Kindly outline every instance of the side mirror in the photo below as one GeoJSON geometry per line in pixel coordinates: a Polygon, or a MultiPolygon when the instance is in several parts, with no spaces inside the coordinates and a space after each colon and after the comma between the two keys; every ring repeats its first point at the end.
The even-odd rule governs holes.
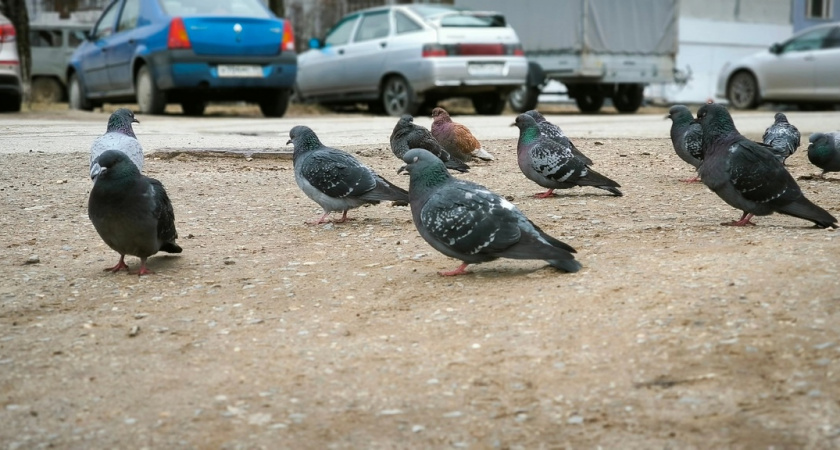
{"type": "Polygon", "coordinates": [[[312,49],[319,49],[323,47],[321,40],[313,37],[309,41],[309,48],[312,49]]]}
{"type": "Polygon", "coordinates": [[[782,51],[782,45],[778,43],[774,43],[770,48],[769,51],[774,54],[780,54],[782,51]]]}

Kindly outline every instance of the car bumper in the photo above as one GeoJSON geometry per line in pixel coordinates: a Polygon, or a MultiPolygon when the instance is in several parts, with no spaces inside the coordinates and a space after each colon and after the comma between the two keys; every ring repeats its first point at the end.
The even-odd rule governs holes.
{"type": "Polygon", "coordinates": [[[501,88],[508,88],[512,89],[526,82],[528,71],[527,59],[523,57],[478,59],[472,58],[441,57],[424,59],[419,70],[415,73],[412,85],[416,92],[421,93],[429,91],[441,91],[461,89],[501,88]]]}
{"type": "Polygon", "coordinates": [[[13,95],[22,96],[23,90],[20,76],[17,70],[17,67],[13,65],[7,65],[0,65],[0,93],[7,95],[11,94],[13,95]]]}
{"type": "Polygon", "coordinates": [[[286,53],[273,57],[210,57],[203,55],[196,55],[190,50],[163,52],[151,58],[157,87],[162,90],[192,90],[291,89],[294,85],[297,73],[297,55],[293,53],[286,53]],[[258,77],[225,77],[219,75],[219,65],[242,66],[259,66],[262,75],[258,77]]]}

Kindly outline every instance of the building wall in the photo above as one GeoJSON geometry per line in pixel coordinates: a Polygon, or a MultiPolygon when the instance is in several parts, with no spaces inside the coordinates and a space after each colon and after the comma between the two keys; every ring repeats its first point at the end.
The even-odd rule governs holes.
{"type": "Polygon", "coordinates": [[[806,28],[828,22],[833,22],[840,21],[840,1],[836,0],[830,0],[831,5],[829,17],[821,19],[815,18],[806,18],[808,0],[793,0],[793,23],[794,31],[798,32],[806,28]]]}

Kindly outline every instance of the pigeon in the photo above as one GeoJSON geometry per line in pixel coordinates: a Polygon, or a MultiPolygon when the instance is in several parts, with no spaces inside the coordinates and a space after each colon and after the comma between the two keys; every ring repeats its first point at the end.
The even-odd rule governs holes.
{"type": "Polygon", "coordinates": [[[535,110],[529,110],[524,113],[534,118],[538,125],[543,136],[555,141],[561,145],[570,148],[573,154],[576,156],[587,165],[590,166],[594,164],[592,160],[579,151],[560,128],[560,127],[550,122],[548,122],[542,114],[535,110]]]}
{"type": "MultiPolygon", "coordinates": [[[[672,125],[670,131],[671,140],[676,154],[684,161],[690,164],[696,169],[702,162],[703,157],[702,152],[702,129],[699,123],[695,122],[691,112],[685,105],[675,105],[670,108],[669,113],[666,117],[672,119],[672,125]]],[[[682,181],[691,182],[699,181],[699,177],[694,177],[682,181]]]]}
{"type": "Polygon", "coordinates": [[[462,161],[456,158],[452,158],[446,150],[441,147],[441,146],[428,129],[413,123],[414,117],[408,114],[404,114],[399,120],[395,126],[390,138],[390,143],[393,153],[401,160],[406,152],[412,148],[422,148],[428,150],[443,161],[446,167],[464,173],[469,172],[469,166],[462,161]]]}
{"type": "Polygon", "coordinates": [[[809,138],[810,144],[808,148],[808,158],[810,162],[823,170],[821,176],[828,172],[840,172],[840,132],[831,132],[827,133],[814,133],[809,138]]]}
{"type": "Polygon", "coordinates": [[[131,110],[124,108],[120,108],[111,114],[108,123],[106,133],[94,140],[91,147],[90,164],[92,170],[95,159],[108,150],[116,150],[125,153],[138,169],[142,173],[144,160],[143,150],[132,129],[132,123],[139,123],[131,110]]]}
{"type": "Polygon", "coordinates": [[[485,160],[492,160],[496,159],[492,155],[482,148],[481,144],[473,135],[467,127],[461,124],[452,121],[447,111],[440,107],[436,107],[432,111],[433,122],[431,126],[431,132],[434,137],[451,156],[463,161],[468,161],[474,158],[485,160]]]}
{"type": "Polygon", "coordinates": [[[782,163],[797,150],[800,145],[801,136],[799,130],[793,125],[789,123],[785,113],[779,112],[774,115],[774,123],[766,129],[763,138],[763,143],[771,146],[774,154],[782,163]]]}
{"type": "Polygon", "coordinates": [[[837,227],[837,220],[830,214],[806,198],[793,178],[767,145],[751,141],[738,132],[728,111],[720,104],[707,104],[698,109],[696,121],[702,125],[704,162],[698,168],[703,183],[730,205],[743,211],[742,219],[722,225],[740,226],[755,225],[750,219],[755,215],[762,216],[777,212],[811,221],[820,227],[837,227]]]}
{"type": "Polygon", "coordinates": [[[105,270],[115,273],[124,268],[128,271],[128,265],[124,262],[125,254],[139,257],[141,261],[139,276],[152,273],[146,266],[147,258],[160,251],[171,253],[182,253],[182,248],[174,242],[178,236],[175,228],[173,207],[161,182],[143,175],[126,154],[116,150],[106,150],[94,160],[91,174],[94,184],[90,194],[88,206],[88,215],[96,230],[105,243],[120,255],[119,263],[105,270]]]}
{"type": "Polygon", "coordinates": [[[433,248],[447,256],[459,259],[464,263],[452,271],[440,271],[440,275],[451,276],[469,273],[465,269],[470,264],[486,262],[501,258],[546,260],[551,266],[566,272],[576,272],[582,267],[574,257],[575,250],[570,246],[546,234],[509,201],[478,184],[452,177],[438,158],[424,149],[412,149],[404,155],[405,165],[398,172],[406,171],[410,174],[409,196],[413,221],[419,233],[433,248]]]}
{"type": "Polygon", "coordinates": [[[591,186],[606,190],[616,196],[623,196],[622,192],[618,188],[619,184],[589,168],[580,158],[574,155],[570,148],[542,135],[537,123],[533,117],[523,113],[516,117],[515,125],[519,128],[520,132],[517,149],[519,167],[525,176],[539,185],[548,189],[545,193],[537,194],[538,199],[552,196],[555,189],[565,189],[577,186],[591,186]]]}
{"type": "Polygon", "coordinates": [[[393,201],[405,205],[408,201],[408,192],[389,182],[361,163],[349,154],[340,150],[324,146],[311,128],[302,125],[291,128],[289,143],[294,144],[293,163],[296,182],[306,195],[322,207],[325,213],[314,224],[324,223],[331,212],[343,212],[342,218],[336,222],[346,222],[348,210],[367,204],[377,204],[381,201],[393,201]]]}

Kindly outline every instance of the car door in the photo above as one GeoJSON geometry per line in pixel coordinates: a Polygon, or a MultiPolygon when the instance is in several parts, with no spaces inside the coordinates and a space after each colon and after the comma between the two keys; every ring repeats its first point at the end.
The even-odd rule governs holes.
{"type": "Polygon", "coordinates": [[[822,27],[805,33],[794,38],[782,45],[775,58],[769,59],[761,70],[764,75],[764,85],[763,89],[764,97],[776,100],[812,100],[815,94],[814,51],[821,48],[824,40],[830,32],[831,28],[822,27]]]}
{"type": "Polygon", "coordinates": [[[386,59],[389,54],[389,38],[391,30],[390,10],[380,10],[363,14],[355,33],[352,41],[346,46],[344,55],[346,71],[345,81],[347,90],[354,93],[378,95],[379,82],[383,72],[383,68],[386,59]]]}
{"type": "Polygon", "coordinates": [[[107,70],[106,50],[107,40],[114,32],[116,25],[116,21],[121,3],[119,0],[110,4],[102,14],[91,32],[90,39],[83,47],[83,53],[79,56],[82,78],[88,95],[93,97],[102,96],[110,87],[107,70]]]}
{"type": "Polygon", "coordinates": [[[140,15],[141,0],[125,0],[120,12],[115,33],[106,39],[105,51],[110,89],[114,95],[129,94],[133,93],[132,61],[138,44],[136,31],[140,15]]]}
{"type": "Polygon", "coordinates": [[[311,49],[299,56],[297,81],[298,89],[304,97],[312,97],[325,95],[343,91],[343,82],[346,70],[344,54],[345,48],[354,32],[360,16],[355,14],[344,18],[335,25],[327,34],[321,48],[311,49]]]}
{"type": "Polygon", "coordinates": [[[838,78],[840,71],[840,27],[832,27],[831,32],[825,40],[821,49],[814,52],[814,62],[815,97],[819,99],[824,99],[834,101],[840,101],[840,78],[838,78]]]}

